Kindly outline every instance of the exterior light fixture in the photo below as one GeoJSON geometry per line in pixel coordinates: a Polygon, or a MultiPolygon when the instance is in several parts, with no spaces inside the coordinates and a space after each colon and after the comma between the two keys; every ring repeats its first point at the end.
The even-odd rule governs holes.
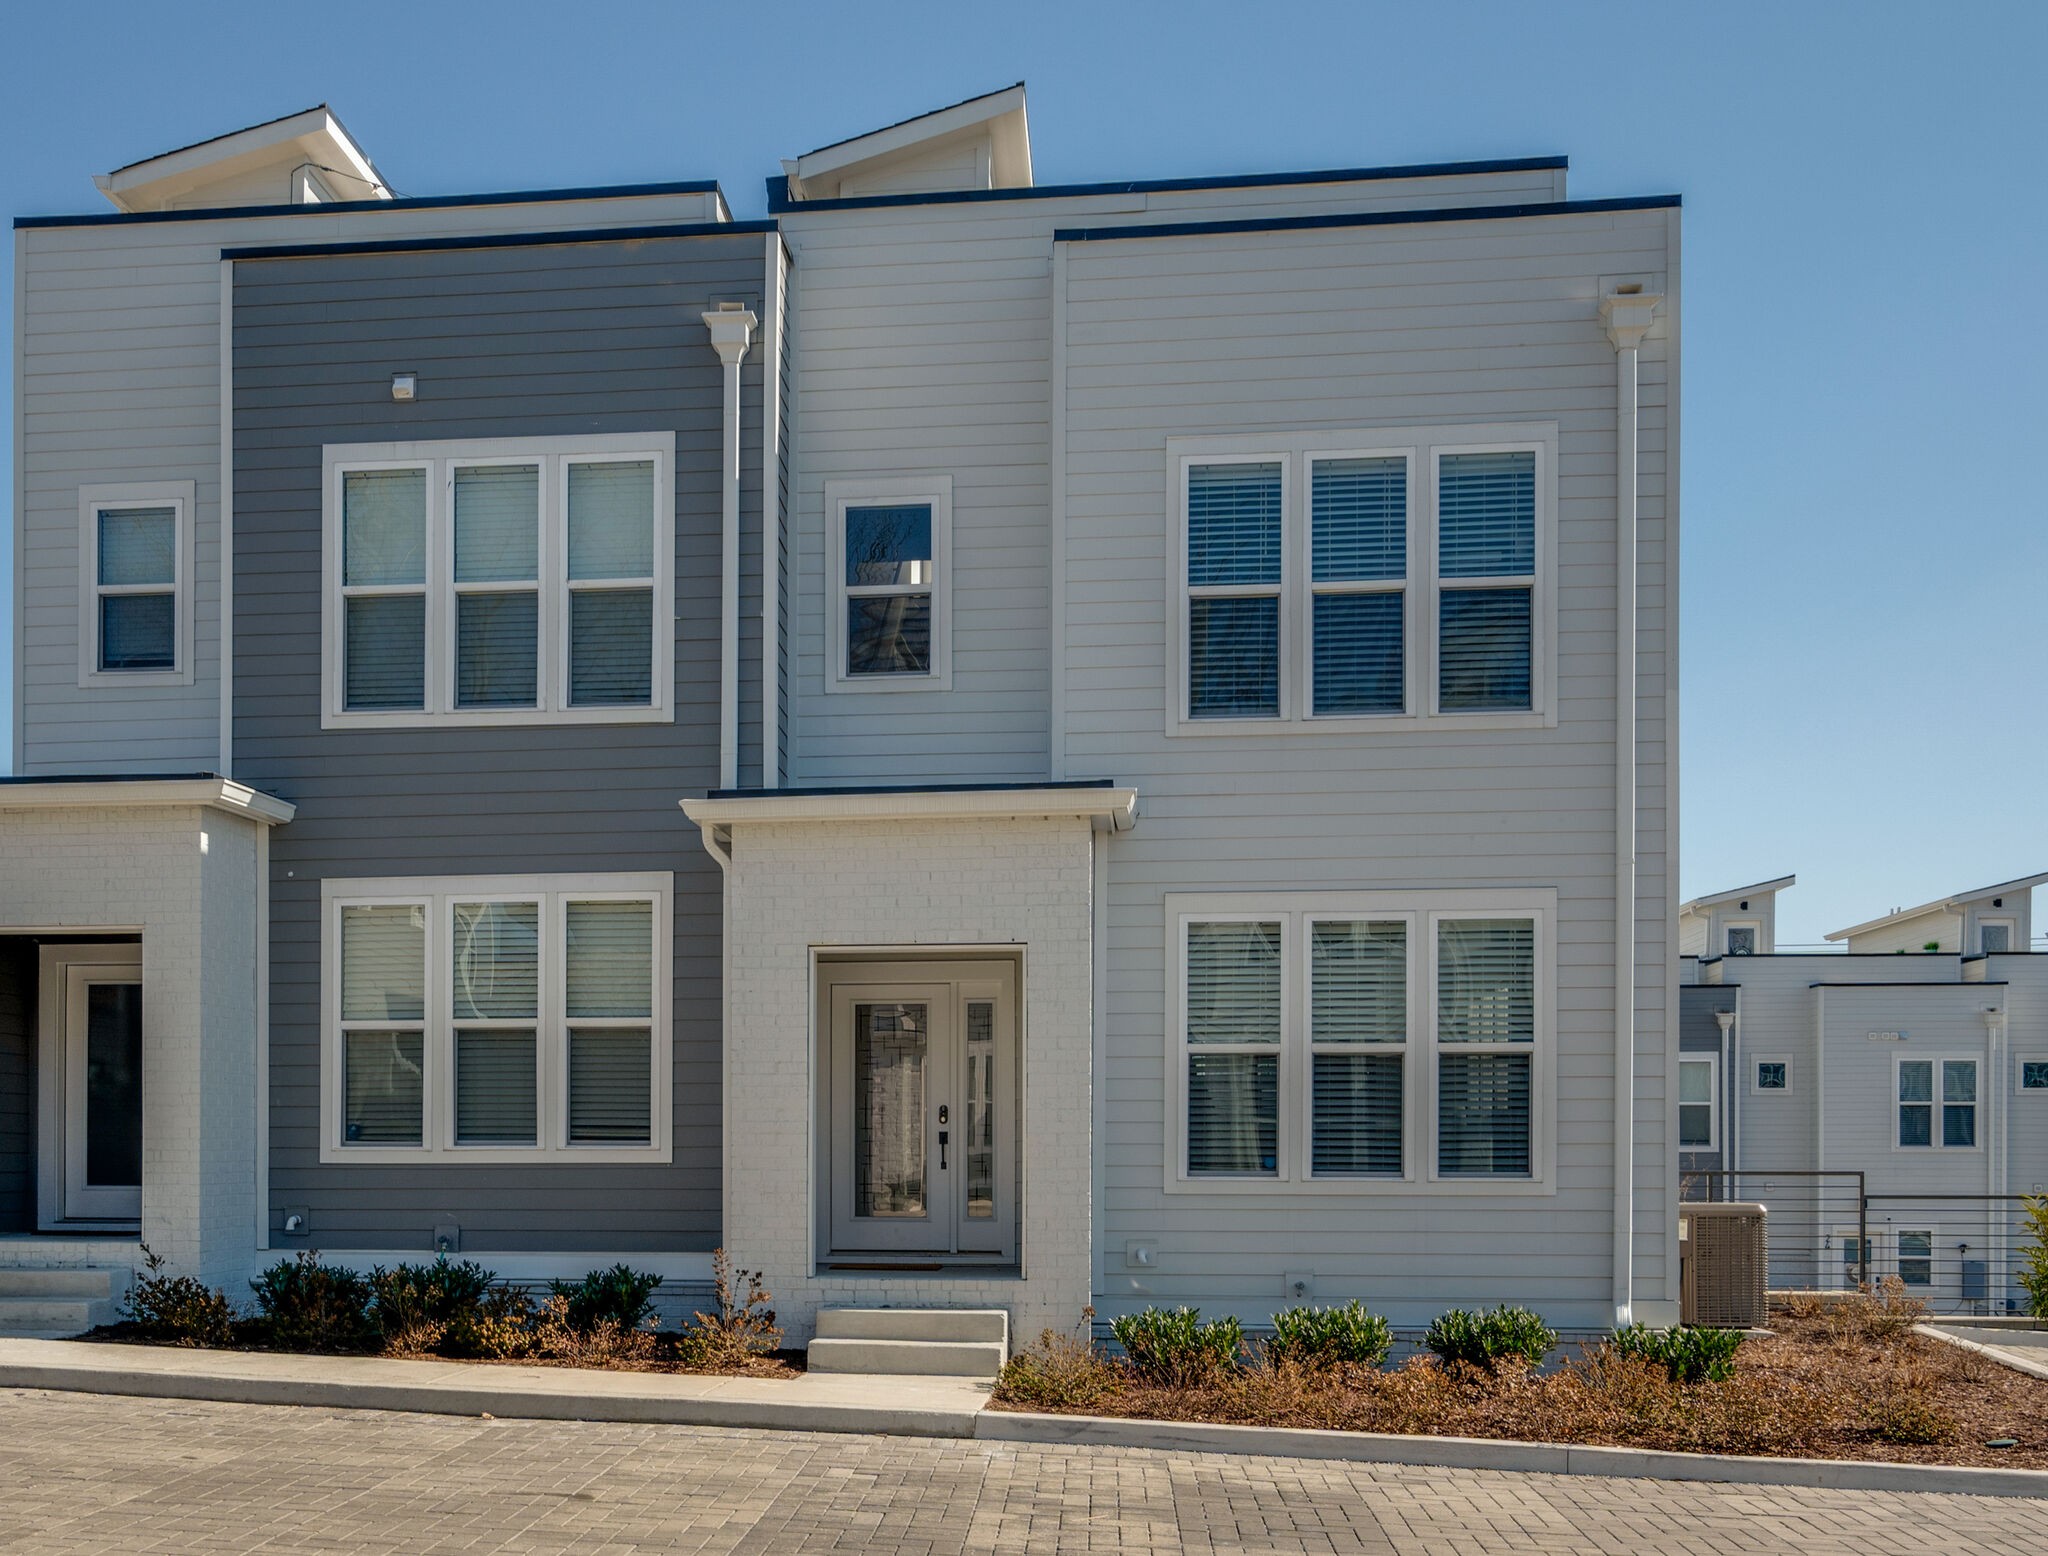
{"type": "Polygon", "coordinates": [[[412,372],[393,373],[391,381],[391,398],[397,402],[411,402],[417,398],[417,374],[412,372]]]}

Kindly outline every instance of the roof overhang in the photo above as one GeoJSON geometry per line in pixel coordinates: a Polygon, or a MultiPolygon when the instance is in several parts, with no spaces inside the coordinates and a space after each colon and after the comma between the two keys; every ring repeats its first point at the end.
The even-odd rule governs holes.
{"type": "Polygon", "coordinates": [[[95,177],[95,184],[118,209],[125,212],[166,209],[202,189],[268,165],[290,161],[311,166],[338,201],[391,199],[392,193],[367,155],[325,104],[141,161],[95,177]]]}
{"type": "Polygon", "coordinates": [[[1728,901],[1736,901],[1784,890],[1796,884],[1797,875],[1788,874],[1786,876],[1709,894],[1705,894],[1680,904],[1680,913],[1695,912],[1728,901]]]}
{"type": "Polygon", "coordinates": [[[990,188],[1029,187],[1033,181],[1024,83],[1020,83],[913,118],[880,130],[811,151],[783,162],[791,200],[805,200],[811,180],[823,180],[836,188],[839,182],[882,162],[958,137],[985,132],[991,138],[990,188]]]}
{"type": "Polygon", "coordinates": [[[1866,922],[1826,934],[1824,939],[1834,941],[1936,913],[1953,913],[1965,906],[1989,898],[2030,890],[2048,881],[2048,871],[1963,892],[1884,915],[1866,922]]]}
{"type": "Polygon", "coordinates": [[[959,820],[1029,817],[1091,820],[1113,830],[1125,830],[1135,823],[1137,794],[1134,788],[1092,785],[997,786],[950,789],[908,789],[724,793],[679,802],[687,818],[701,827],[726,827],[756,823],[959,820]]]}
{"type": "Polygon", "coordinates": [[[0,784],[0,810],[108,807],[199,807],[215,809],[269,826],[292,821],[296,806],[235,781],[211,774],[168,777],[101,777],[10,780],[0,784]]]}

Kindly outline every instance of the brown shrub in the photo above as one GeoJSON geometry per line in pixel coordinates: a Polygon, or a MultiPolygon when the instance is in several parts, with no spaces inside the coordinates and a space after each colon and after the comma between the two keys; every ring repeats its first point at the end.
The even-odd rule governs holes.
{"type": "Polygon", "coordinates": [[[1049,1328],[1042,1331],[1037,1342],[1013,1355],[999,1376],[996,1398],[1022,1408],[1057,1411],[1087,1411],[1099,1407],[1117,1392],[1125,1377],[1124,1370],[1105,1359],[1086,1331],[1094,1311],[1089,1309],[1076,1333],[1062,1334],[1049,1328]]]}
{"type": "Polygon", "coordinates": [[[1958,1421],[1938,1400],[1938,1379],[1932,1369],[1918,1359],[1902,1358],[1876,1370],[1859,1392],[1858,1403],[1863,1429],[1880,1441],[1899,1444],[1935,1444],[1950,1441],[1958,1434],[1958,1421]]]}
{"type": "Polygon", "coordinates": [[[1828,1304],[1825,1316],[1827,1326],[1837,1344],[1863,1343],[1884,1346],[1896,1344],[1924,1319],[1928,1308],[1925,1302],[1911,1297],[1899,1276],[1887,1276],[1876,1292],[1862,1290],[1828,1304]]]}
{"type": "Polygon", "coordinates": [[[695,1322],[679,1347],[679,1356],[689,1365],[711,1368],[744,1368],[756,1358],[775,1351],[783,1336],[769,1303],[773,1300],[758,1271],[735,1270],[722,1246],[713,1253],[716,1312],[693,1314],[695,1322]]]}
{"type": "Polygon", "coordinates": [[[570,1323],[568,1300],[555,1294],[537,1309],[529,1332],[532,1354],[577,1366],[598,1367],[642,1364],[652,1359],[656,1348],[655,1336],[644,1329],[624,1329],[613,1319],[603,1318],[581,1330],[570,1323]]]}

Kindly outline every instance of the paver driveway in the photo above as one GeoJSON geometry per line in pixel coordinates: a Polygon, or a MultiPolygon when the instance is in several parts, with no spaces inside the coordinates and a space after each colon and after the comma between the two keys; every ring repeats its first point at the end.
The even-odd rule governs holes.
{"type": "Polygon", "coordinates": [[[117,1398],[13,1390],[0,1392],[0,1549],[43,1552],[328,1550],[430,1552],[981,1552],[1425,1553],[1429,1556],[1578,1551],[1710,1556],[1732,1553],[2040,1553],[2048,1548],[2048,1503],[1954,1496],[1850,1493],[1336,1464],[1321,1461],[672,1427],[516,1421],[117,1398]]]}

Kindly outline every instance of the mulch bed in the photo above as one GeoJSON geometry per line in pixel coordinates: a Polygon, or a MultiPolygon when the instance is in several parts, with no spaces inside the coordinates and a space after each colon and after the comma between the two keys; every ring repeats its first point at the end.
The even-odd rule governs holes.
{"type": "Polygon", "coordinates": [[[1716,1383],[1673,1385],[1661,1368],[1619,1357],[1601,1345],[1576,1348],[1561,1364],[1541,1373],[1513,1366],[1496,1375],[1443,1367],[1426,1355],[1389,1370],[1271,1368],[1255,1360],[1240,1372],[1202,1387],[1161,1388],[1072,1341],[1056,1341],[1052,1355],[1037,1349],[1012,1366],[991,1405],[996,1409],[1155,1419],[1595,1444],[1681,1451],[2048,1469],[2048,1383],[1999,1365],[1984,1356],[1909,1332],[1913,1317],[1868,1301],[1862,1308],[1773,1312],[1770,1335],[1743,1343],[1732,1378],[1716,1383]],[[1995,1439],[2016,1439],[2011,1449],[1986,1446],[1995,1439]]]}

